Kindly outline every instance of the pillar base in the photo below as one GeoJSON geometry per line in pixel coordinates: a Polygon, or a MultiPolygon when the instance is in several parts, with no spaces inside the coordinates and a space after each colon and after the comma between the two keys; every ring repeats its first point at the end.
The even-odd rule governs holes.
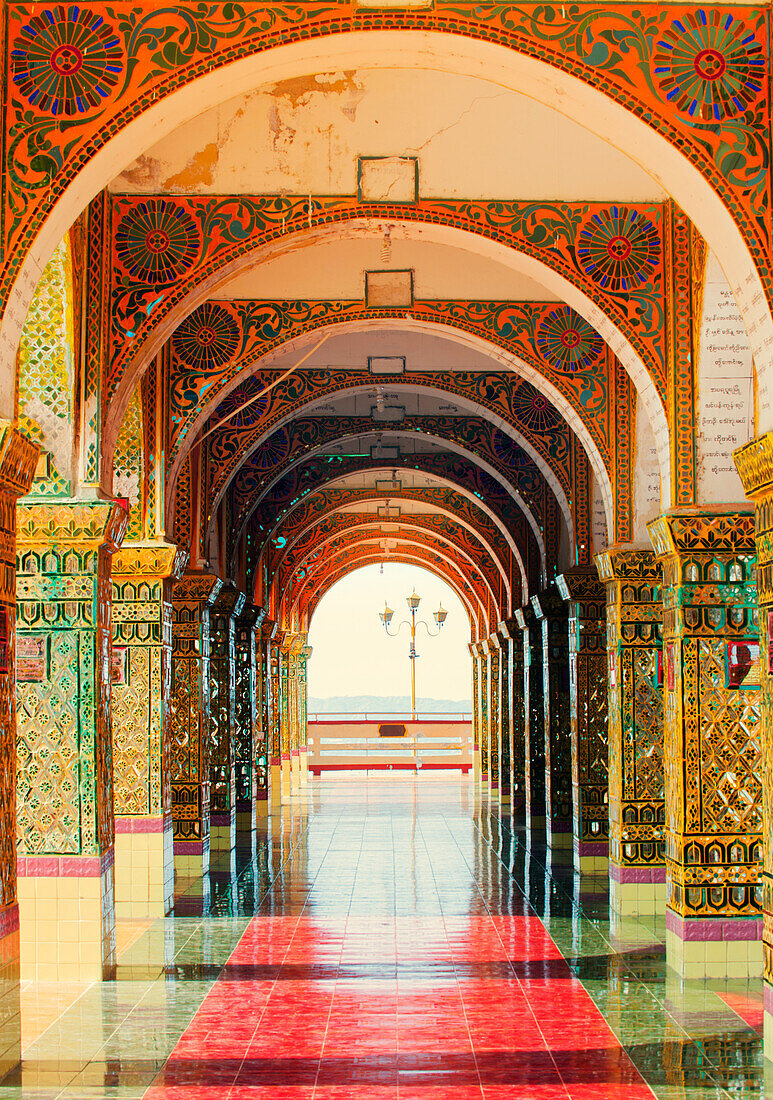
{"type": "Polygon", "coordinates": [[[221,850],[229,850],[235,846],[236,840],[236,816],[233,811],[226,814],[212,813],[210,820],[210,844],[212,848],[217,848],[221,850]]]}
{"type": "Polygon", "coordinates": [[[291,785],[293,792],[299,791],[301,784],[301,773],[300,752],[297,748],[291,751],[291,758],[290,762],[291,768],[291,785]]]}
{"type": "Polygon", "coordinates": [[[610,862],[609,866],[610,888],[610,907],[621,916],[650,915],[664,912],[666,908],[666,874],[665,865],[647,866],[623,866],[610,862]]]}
{"type": "Polygon", "coordinates": [[[763,1016],[763,1031],[764,1039],[763,1052],[766,1059],[773,1061],[773,986],[764,981],[763,986],[764,1009],[763,1016]]]}
{"type": "Polygon", "coordinates": [[[272,757],[270,761],[269,770],[269,783],[270,807],[273,809],[280,807],[282,802],[282,762],[280,757],[272,757]]]}
{"type": "Polygon", "coordinates": [[[709,979],[761,977],[763,973],[762,917],[737,918],[729,917],[683,918],[668,908],[666,914],[666,960],[668,965],[685,979],[709,979]]]}
{"type": "Polygon", "coordinates": [[[268,792],[262,791],[256,795],[255,808],[255,814],[256,820],[265,820],[269,814],[269,805],[268,792]]]}
{"type": "Polygon", "coordinates": [[[609,848],[607,840],[595,841],[582,841],[575,838],[573,842],[574,846],[574,866],[578,872],[587,874],[602,873],[606,874],[609,870],[609,848]]]}
{"type": "Polygon", "coordinates": [[[547,843],[551,848],[572,849],[574,841],[571,823],[565,822],[550,822],[547,831],[547,843]]]}
{"type": "Polygon", "coordinates": [[[20,977],[22,981],[95,982],[111,976],[115,968],[116,948],[114,895],[114,855],[112,850],[101,857],[65,856],[19,857],[17,866],[20,931],[20,977]]]}
{"type": "Polygon", "coordinates": [[[292,763],[290,753],[283,753],[281,759],[281,790],[282,800],[288,799],[292,793],[292,763]]]}
{"type": "Polygon", "coordinates": [[[15,903],[0,911],[0,1082],[12,1070],[18,1066],[21,1058],[21,1035],[19,918],[18,905],[15,903]]]}
{"type": "Polygon", "coordinates": [[[309,776],[308,753],[308,749],[305,745],[300,747],[300,768],[301,784],[303,788],[308,785],[309,776]]]}
{"type": "Polygon", "coordinates": [[[115,857],[115,913],[118,920],[158,918],[165,916],[171,911],[173,901],[174,867],[172,817],[138,817],[117,815],[116,820],[115,857]]]}

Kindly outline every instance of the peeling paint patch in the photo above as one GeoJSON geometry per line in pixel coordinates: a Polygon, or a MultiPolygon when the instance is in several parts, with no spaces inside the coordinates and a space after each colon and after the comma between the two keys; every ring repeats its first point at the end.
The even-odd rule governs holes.
{"type": "Polygon", "coordinates": [[[142,154],[118,178],[133,186],[144,188],[158,183],[161,172],[161,164],[158,159],[150,155],[142,154]]]}
{"type": "Polygon", "coordinates": [[[218,159],[218,142],[213,142],[206,145],[193,156],[182,170],[164,181],[163,186],[172,189],[188,189],[196,184],[209,185],[213,182],[214,172],[218,159]]]}
{"type": "Polygon", "coordinates": [[[277,83],[269,88],[269,94],[279,98],[287,99],[293,109],[307,104],[310,96],[316,94],[351,94],[361,97],[363,89],[355,70],[350,70],[331,73],[321,73],[291,78],[277,83]]]}

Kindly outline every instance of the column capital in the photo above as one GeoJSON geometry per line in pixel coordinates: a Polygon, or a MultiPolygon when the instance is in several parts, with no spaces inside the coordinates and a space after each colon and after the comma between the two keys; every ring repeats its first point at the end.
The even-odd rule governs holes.
{"type": "Polygon", "coordinates": [[[0,491],[8,493],[12,496],[19,497],[29,492],[34,476],[40,452],[40,447],[20,431],[17,425],[7,420],[0,420],[0,491]]]}
{"type": "Polygon", "coordinates": [[[231,581],[224,581],[211,606],[213,613],[217,615],[237,617],[241,614],[247,599],[231,581]]]}
{"type": "Polygon", "coordinates": [[[487,644],[485,640],[480,640],[471,644],[471,650],[475,656],[481,659],[485,658],[487,654],[487,644]]]}
{"type": "Polygon", "coordinates": [[[582,565],[568,569],[556,578],[556,585],[561,596],[566,602],[571,600],[578,601],[603,600],[605,596],[604,588],[599,578],[598,570],[595,565],[582,565]]]}
{"type": "Polygon", "coordinates": [[[268,645],[273,642],[277,628],[277,622],[269,617],[268,618],[264,612],[264,616],[260,625],[261,627],[261,637],[263,642],[268,645]]]}
{"type": "Polygon", "coordinates": [[[773,493],[773,431],[768,433],[748,443],[734,452],[733,458],[746,494],[750,499],[757,500],[773,493]]]}
{"type": "Polygon", "coordinates": [[[198,570],[189,569],[175,582],[173,592],[174,603],[189,602],[187,603],[197,602],[210,608],[217,598],[223,582],[213,574],[198,570]]]}
{"type": "Polygon", "coordinates": [[[37,501],[22,501],[17,506],[17,545],[19,549],[57,545],[71,545],[94,550],[102,547],[112,554],[121,547],[129,522],[128,510],[116,501],[106,499],[78,500],[37,501]]]}
{"type": "Polygon", "coordinates": [[[756,554],[754,509],[751,504],[741,503],[671,509],[648,524],[647,529],[658,561],[699,554],[712,555],[717,553],[728,554],[756,554]]]}
{"type": "Polygon", "coordinates": [[[524,631],[538,622],[538,617],[532,605],[528,604],[525,606],[516,610],[514,617],[521,631],[524,631]]]}
{"type": "Polygon", "coordinates": [[[112,559],[112,576],[171,578],[177,581],[182,575],[189,559],[189,551],[165,540],[149,542],[138,542],[124,543],[112,559]]]}
{"type": "Polygon", "coordinates": [[[497,626],[497,633],[502,636],[506,637],[513,640],[520,640],[522,632],[517,620],[514,616],[500,622],[497,626]]]}
{"type": "Polygon", "coordinates": [[[600,579],[604,582],[619,580],[645,581],[651,583],[658,583],[662,575],[661,563],[657,561],[652,546],[619,544],[608,547],[594,557],[600,579]]]}
{"type": "Polygon", "coordinates": [[[541,620],[549,618],[557,619],[566,618],[568,614],[565,602],[556,586],[552,585],[531,599],[531,604],[537,619],[541,620]]]}

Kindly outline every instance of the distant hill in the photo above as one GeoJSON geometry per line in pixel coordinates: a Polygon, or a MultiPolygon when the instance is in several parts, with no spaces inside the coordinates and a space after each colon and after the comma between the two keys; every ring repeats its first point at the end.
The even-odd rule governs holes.
{"type": "MultiPolygon", "coordinates": [[[[405,712],[410,711],[410,696],[367,696],[337,696],[325,698],[309,697],[307,710],[311,713],[347,713],[380,712],[384,713],[405,712]]],[[[419,697],[417,701],[417,710],[424,712],[469,712],[471,708],[471,699],[454,700],[419,697]]]]}

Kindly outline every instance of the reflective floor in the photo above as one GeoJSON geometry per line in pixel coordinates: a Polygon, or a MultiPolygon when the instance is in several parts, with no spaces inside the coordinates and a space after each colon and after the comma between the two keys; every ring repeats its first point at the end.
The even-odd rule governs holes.
{"type": "Polygon", "coordinates": [[[761,1059],[762,983],[682,982],[664,965],[664,919],[610,921],[603,880],[573,875],[567,852],[549,854],[536,837],[528,850],[523,833],[478,799],[468,778],[353,773],[312,781],[307,793],[273,821],[254,845],[215,855],[208,878],[178,883],[175,917],[119,929],[122,947],[116,981],[78,989],[25,988],[22,999],[25,1057],[19,1072],[0,1087],[0,1098],[269,1098],[513,1098],[517,1100],[613,1100],[648,1097],[697,1099],[773,1097],[773,1072],[761,1059]]]}

